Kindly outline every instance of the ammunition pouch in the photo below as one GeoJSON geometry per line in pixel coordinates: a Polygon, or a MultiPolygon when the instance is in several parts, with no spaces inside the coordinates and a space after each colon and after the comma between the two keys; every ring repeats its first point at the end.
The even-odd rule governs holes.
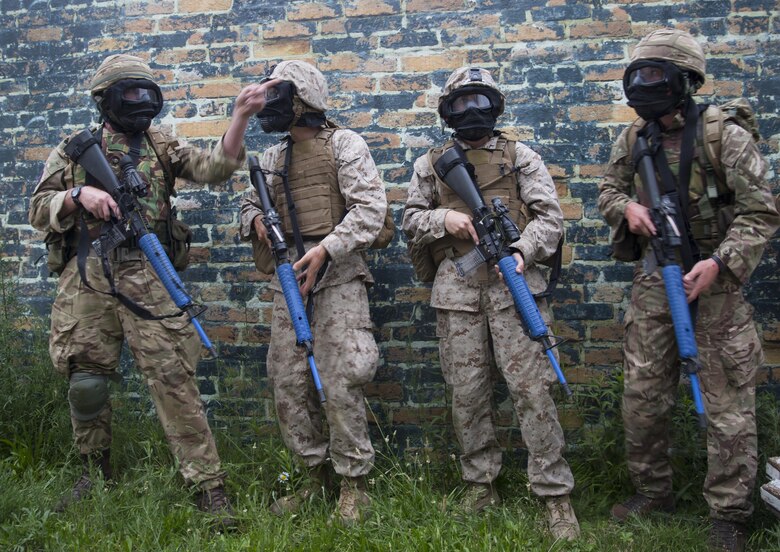
{"type": "Polygon", "coordinates": [[[611,241],[612,249],[611,255],[615,260],[627,262],[634,262],[641,258],[644,245],[641,241],[639,236],[629,231],[627,219],[623,219],[618,227],[613,230],[611,241]]]}
{"type": "Polygon", "coordinates": [[[251,235],[252,251],[253,259],[258,272],[265,275],[272,275],[275,271],[276,262],[272,251],[267,242],[258,238],[254,231],[251,235]]]}
{"type": "Polygon", "coordinates": [[[77,248],[76,244],[72,243],[73,232],[62,233],[48,232],[44,240],[47,250],[47,267],[50,273],[59,275],[62,273],[70,259],[77,255],[77,248]]]}
{"type": "Polygon", "coordinates": [[[407,248],[414,271],[417,279],[422,282],[433,282],[435,278],[438,266],[434,261],[430,246],[431,244],[420,245],[407,242],[407,248]]]}
{"type": "Polygon", "coordinates": [[[188,225],[176,218],[176,212],[175,208],[171,208],[168,220],[155,221],[153,229],[170,260],[172,264],[177,271],[182,271],[189,265],[189,253],[192,241],[193,234],[188,225]]]}
{"type": "Polygon", "coordinates": [[[383,223],[383,226],[374,242],[369,246],[373,249],[382,249],[386,247],[391,243],[395,233],[395,225],[392,211],[389,205],[388,206],[383,223]]]}

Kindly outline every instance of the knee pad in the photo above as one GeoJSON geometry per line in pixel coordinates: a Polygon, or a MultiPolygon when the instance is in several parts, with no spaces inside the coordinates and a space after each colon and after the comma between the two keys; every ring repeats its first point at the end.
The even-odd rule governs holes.
{"type": "Polygon", "coordinates": [[[108,382],[108,376],[93,374],[85,372],[76,372],[71,375],[68,396],[70,406],[71,414],[76,420],[83,421],[88,421],[97,417],[106,405],[109,397],[108,382]]]}

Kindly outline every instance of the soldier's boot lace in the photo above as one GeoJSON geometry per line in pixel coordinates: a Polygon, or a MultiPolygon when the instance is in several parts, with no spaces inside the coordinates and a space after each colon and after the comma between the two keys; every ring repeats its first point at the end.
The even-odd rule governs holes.
{"type": "Polygon", "coordinates": [[[568,494],[554,497],[546,497],[545,502],[548,524],[551,533],[555,540],[565,540],[572,541],[578,539],[580,535],[580,527],[568,494]]]}
{"type": "Polygon", "coordinates": [[[329,467],[325,464],[322,464],[308,469],[308,480],[292,494],[278,498],[272,503],[269,509],[272,514],[279,516],[298,512],[305,503],[317,496],[328,495],[332,492],[332,486],[329,467]]]}
{"type": "Polygon", "coordinates": [[[61,513],[71,505],[89,497],[94,486],[93,479],[95,475],[101,476],[106,483],[112,482],[112,471],[110,463],[110,448],[93,453],[80,455],[82,463],[82,472],[77,480],[69,492],[62,496],[54,508],[55,512],[61,513]]]}
{"type": "Polygon", "coordinates": [[[481,483],[469,482],[465,493],[460,502],[461,509],[469,513],[478,514],[484,512],[487,508],[500,505],[501,499],[495,487],[492,483],[481,483]]]}
{"type": "Polygon", "coordinates": [[[342,524],[348,526],[353,525],[362,521],[367,517],[371,501],[369,496],[366,491],[365,477],[345,477],[342,478],[337,510],[337,514],[342,524]]]}
{"type": "Polygon", "coordinates": [[[733,552],[744,552],[747,538],[747,534],[745,526],[740,523],[717,519],[711,519],[712,523],[709,534],[708,541],[708,549],[712,552],[720,552],[724,551],[733,552]]]}
{"type": "Polygon", "coordinates": [[[235,528],[237,524],[233,509],[222,485],[211,489],[198,491],[195,498],[196,507],[201,511],[211,516],[213,520],[214,527],[219,529],[228,530],[235,528]]]}
{"type": "Polygon", "coordinates": [[[663,497],[653,498],[637,493],[621,503],[615,504],[611,510],[611,515],[614,521],[620,523],[624,522],[631,516],[644,516],[653,512],[658,512],[671,513],[675,511],[674,499],[672,495],[668,495],[663,497]]]}

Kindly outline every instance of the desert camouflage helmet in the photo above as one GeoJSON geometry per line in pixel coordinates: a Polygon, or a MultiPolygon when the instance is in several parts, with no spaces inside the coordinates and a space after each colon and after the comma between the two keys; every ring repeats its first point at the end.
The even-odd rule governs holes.
{"type": "Polygon", "coordinates": [[[687,32],[675,29],[661,29],[650,33],[641,40],[632,52],[631,61],[654,59],[666,60],[673,63],[681,69],[695,73],[699,78],[702,85],[706,80],[706,65],[704,52],[702,46],[687,32]]]}
{"type": "Polygon", "coordinates": [[[482,68],[466,66],[458,69],[453,72],[447,80],[439,98],[438,109],[439,114],[443,116],[443,112],[442,108],[444,104],[450,97],[454,93],[459,89],[468,86],[472,87],[476,86],[480,86],[492,89],[500,98],[496,117],[503,113],[505,106],[505,98],[488,70],[482,68]]]}
{"type": "Polygon", "coordinates": [[[314,66],[306,62],[298,60],[290,60],[282,62],[275,66],[269,78],[282,80],[291,82],[295,85],[298,97],[305,103],[316,110],[325,112],[327,108],[328,88],[324,75],[314,66]]]}
{"type": "Polygon", "coordinates": [[[154,76],[150,67],[143,59],[132,55],[124,54],[116,54],[107,57],[98,68],[93,77],[90,84],[90,91],[93,96],[105,90],[112,84],[120,80],[129,79],[145,79],[154,82],[154,76]]]}

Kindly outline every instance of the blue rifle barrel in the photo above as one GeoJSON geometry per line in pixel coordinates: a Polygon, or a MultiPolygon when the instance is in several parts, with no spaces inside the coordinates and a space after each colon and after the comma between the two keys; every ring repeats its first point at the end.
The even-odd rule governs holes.
{"type": "Polygon", "coordinates": [[[507,255],[498,261],[498,265],[507,286],[513,298],[517,310],[531,339],[541,343],[557,377],[567,396],[571,397],[572,393],[557,360],[554,355],[547,328],[531,292],[524,277],[516,272],[517,262],[512,255],[507,255]]]}
{"type": "Polygon", "coordinates": [[[662,268],[663,277],[678,348],[678,353],[683,365],[688,373],[691,384],[691,390],[700,427],[706,427],[707,423],[700,388],[698,377],[695,371],[698,365],[698,353],[693,324],[683,285],[682,269],[679,265],[671,264],[662,268]]]}
{"type": "Polygon", "coordinates": [[[297,344],[305,346],[309,365],[314,385],[319,397],[320,402],[324,403],[326,399],[313,354],[313,338],[298,284],[291,264],[287,262],[276,266],[276,269],[296,336],[297,344]]]}
{"type": "Polygon", "coordinates": [[[177,307],[181,309],[187,313],[203,344],[210,352],[213,357],[217,357],[217,352],[197,319],[192,314],[193,301],[186,291],[182,282],[157,237],[154,233],[148,232],[139,238],[138,243],[144,253],[177,307]]]}

